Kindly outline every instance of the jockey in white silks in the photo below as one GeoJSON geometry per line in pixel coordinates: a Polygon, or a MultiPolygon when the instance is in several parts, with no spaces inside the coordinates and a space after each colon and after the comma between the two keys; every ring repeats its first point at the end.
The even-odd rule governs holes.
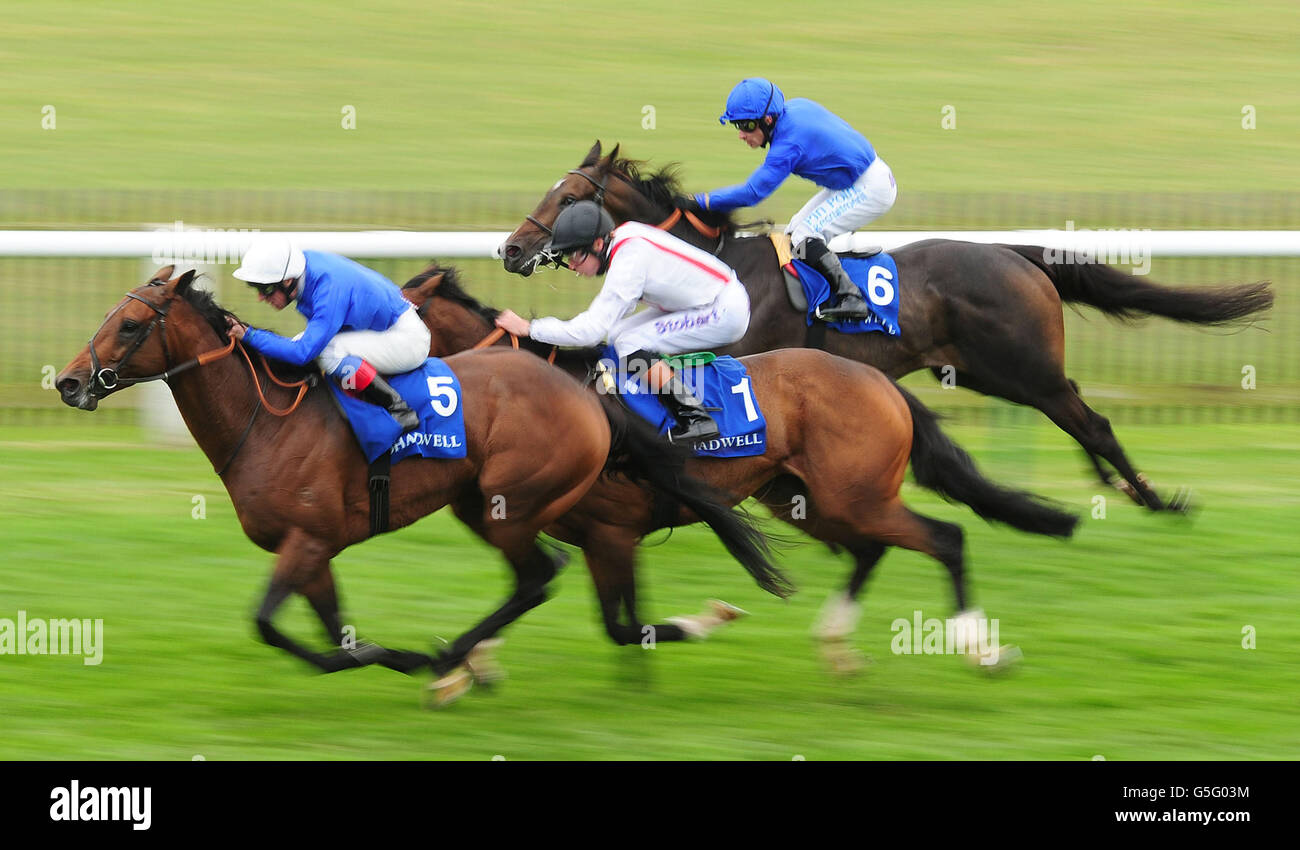
{"type": "Polygon", "coordinates": [[[604,209],[592,201],[579,201],[565,208],[557,218],[547,252],[568,257],[567,266],[582,276],[605,275],[603,287],[586,311],[567,321],[552,317],[525,320],[507,309],[496,320],[504,330],[548,344],[588,348],[607,340],[621,360],[651,364],[647,375],[651,390],[662,393],[664,402],[679,424],[669,432],[672,440],[693,442],[715,438],[719,433],[716,423],[661,356],[713,349],[735,342],[745,334],[750,320],[749,297],[732,268],[712,255],[652,226],[630,221],[617,227],[604,209]],[[632,312],[644,301],[647,309],[632,312]]]}

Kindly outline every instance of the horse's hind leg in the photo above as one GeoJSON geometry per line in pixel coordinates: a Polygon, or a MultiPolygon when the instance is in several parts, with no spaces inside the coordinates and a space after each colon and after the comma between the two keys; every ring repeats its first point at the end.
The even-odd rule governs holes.
{"type": "MultiPolygon", "coordinates": [[[[1002,386],[1001,382],[984,382],[979,376],[968,371],[958,371],[951,375],[957,386],[982,394],[994,397],[1002,397],[1017,403],[1030,405],[1042,410],[1041,406],[1034,402],[1020,397],[1020,388],[1002,386]]],[[[1108,487],[1115,486],[1115,474],[1103,465],[1101,458],[1076,438],[1077,441],[1102,484],[1108,487]]],[[[942,372],[945,367],[935,367],[931,370],[937,378],[943,381],[949,377],[942,372]]],[[[1071,380],[1068,384],[1078,393],[1077,384],[1071,380]]],[[[1135,497],[1135,501],[1142,502],[1135,497]]]]}
{"type": "Polygon", "coordinates": [[[1091,409],[1082,399],[1071,382],[1058,388],[1056,392],[1045,396],[1035,405],[1064,430],[1076,439],[1090,452],[1101,456],[1118,471],[1129,487],[1120,489],[1140,504],[1154,511],[1169,510],[1181,512],[1189,508],[1186,494],[1180,491],[1167,505],[1150,486],[1145,477],[1136,472],[1116,438],[1108,420],[1091,409]]]}

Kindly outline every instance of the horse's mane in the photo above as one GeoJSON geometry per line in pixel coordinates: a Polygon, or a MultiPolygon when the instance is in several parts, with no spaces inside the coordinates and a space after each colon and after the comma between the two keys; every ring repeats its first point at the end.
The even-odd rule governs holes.
{"type": "Polygon", "coordinates": [[[626,177],[641,194],[656,205],[672,209],[688,210],[695,214],[708,226],[721,228],[724,232],[733,233],[738,226],[730,212],[718,212],[704,209],[690,196],[683,191],[680,180],[680,163],[672,162],[648,174],[644,173],[648,165],[645,161],[626,158],[618,158],[609,163],[610,169],[626,177]]]}
{"type": "Polygon", "coordinates": [[[182,296],[186,302],[198,312],[209,324],[223,341],[228,339],[227,332],[227,316],[239,318],[217,304],[213,292],[191,286],[184,290],[182,296]]]}
{"type": "Polygon", "coordinates": [[[470,295],[462,288],[458,270],[453,266],[443,267],[436,261],[431,261],[426,268],[402,286],[403,290],[416,289],[432,278],[440,274],[444,277],[434,291],[434,297],[441,297],[454,302],[479,315],[493,325],[501,311],[487,306],[470,295]]]}
{"type": "MultiPolygon", "coordinates": [[[[433,291],[431,298],[445,298],[483,317],[492,326],[501,311],[483,304],[462,288],[458,270],[451,266],[442,266],[436,261],[432,261],[429,266],[403,285],[404,290],[415,289],[439,274],[443,275],[442,280],[433,291]]],[[[557,353],[557,363],[581,363],[587,366],[600,358],[600,349],[560,349],[557,353]]],[[[542,356],[549,356],[552,346],[525,338],[519,340],[521,348],[542,356]]]]}

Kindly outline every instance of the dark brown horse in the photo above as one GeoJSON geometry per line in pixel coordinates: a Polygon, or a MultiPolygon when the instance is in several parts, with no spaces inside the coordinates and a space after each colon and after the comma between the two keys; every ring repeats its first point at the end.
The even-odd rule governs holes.
{"type": "MultiPolygon", "coordinates": [[[[900,277],[900,335],[826,333],[825,350],[875,366],[894,378],[928,367],[938,376],[949,367],[962,387],[1037,408],[1082,445],[1103,483],[1119,485],[1133,500],[1154,510],[1186,508],[1185,493],[1164,502],[1132,467],[1107,421],[1086,404],[1064,370],[1064,328],[1061,302],[1088,304],[1122,320],[1152,314],[1190,323],[1224,326],[1246,320],[1272,305],[1268,283],[1212,288],[1175,288],[1158,286],[1100,264],[1049,263],[1042,247],[977,244],[946,240],[924,240],[893,251],[900,277]],[[1121,483],[1102,465],[1103,459],[1121,474],[1121,483]]],[[[501,247],[506,270],[527,275],[540,263],[550,228],[562,207],[576,200],[596,198],[618,222],[633,220],[668,227],[673,234],[715,253],[735,269],[751,296],[752,317],[746,337],[718,353],[737,356],[806,344],[805,318],[790,306],[775,249],[768,238],[734,238],[731,217],[705,212],[682,194],[671,168],[643,178],[637,162],[618,158],[618,147],[602,158],[598,141],[581,163],[554,186],[501,247]]]]}
{"type": "MultiPolygon", "coordinates": [[[[734,504],[755,496],[779,518],[817,539],[849,550],[856,564],[850,580],[820,629],[832,657],[839,657],[853,625],[856,595],[889,545],[923,552],[940,561],[950,574],[958,612],[967,612],[962,528],[915,513],[904,504],[899,492],[909,460],[918,483],[973,508],[980,516],[1035,533],[1068,538],[1077,520],[1025,493],[1004,489],[982,477],[969,456],[942,434],[932,413],[877,369],[814,349],[773,351],[742,358],[767,424],[766,454],[757,457],[692,459],[686,469],[734,504]]],[[[656,529],[694,523],[692,514],[626,480],[604,475],[576,506],[547,529],[548,534],[582,547],[596,586],[607,634],[618,644],[640,642],[647,633],[635,610],[635,548],[642,537],[656,529]]],[[[454,271],[432,266],[405,286],[402,293],[418,307],[431,333],[431,355],[442,357],[474,346],[492,334],[497,311],[481,305],[457,285],[454,271]]],[[[588,352],[562,352],[555,363],[577,376],[585,375],[592,360],[588,352]]],[[[650,626],[657,640],[678,640],[685,636],[677,624],[650,626]]],[[[520,339],[521,345],[546,357],[551,348],[520,339]]]]}
{"type": "Polygon", "coordinates": [[[601,474],[612,451],[630,475],[641,476],[669,498],[683,499],[718,532],[727,546],[766,587],[774,590],[782,577],[767,561],[760,534],[709,495],[706,487],[679,474],[682,452],[581,387],[574,379],[529,354],[499,350],[469,353],[447,359],[462,384],[467,458],[451,460],[409,458],[391,469],[391,528],[400,528],[447,505],[475,533],[502,552],[515,572],[515,590],[498,609],[435,656],[371,645],[345,649],[331,559],[344,548],[370,537],[367,463],[349,427],[323,383],[301,391],[290,413],[271,407],[263,394],[275,379],[265,362],[258,365],[226,335],[227,315],[207,293],[192,288],[193,270],[172,281],[170,265],[126,296],[56,380],[65,404],[94,411],[100,399],[123,387],[155,379],[167,380],[186,424],[227,488],[245,533],[257,545],[278,555],[256,622],[263,639],[328,672],[376,663],[408,673],[427,665],[446,680],[481,642],[541,602],[560,563],[537,544],[538,532],[570,511],[601,474]],[[336,650],[320,655],[286,636],[273,625],[273,615],[291,593],[300,593],[312,604],[336,650]]]}

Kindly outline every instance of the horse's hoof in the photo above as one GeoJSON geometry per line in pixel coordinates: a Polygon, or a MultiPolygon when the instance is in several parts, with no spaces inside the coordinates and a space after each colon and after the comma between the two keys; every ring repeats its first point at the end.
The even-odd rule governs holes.
{"type": "Polygon", "coordinates": [[[427,686],[425,694],[425,707],[431,709],[444,708],[457,700],[472,688],[475,679],[465,667],[459,667],[427,686]]]}
{"type": "Polygon", "coordinates": [[[1138,506],[1145,507],[1146,503],[1139,494],[1137,490],[1126,480],[1120,478],[1112,485],[1119,491],[1131,499],[1138,506]]]}
{"type": "Polygon", "coordinates": [[[1003,645],[996,648],[976,653],[969,653],[965,656],[972,665],[981,672],[991,675],[1001,673],[1009,670],[1023,659],[1023,653],[1019,647],[1012,645],[1003,645]]]}
{"type": "Polygon", "coordinates": [[[688,638],[696,640],[706,639],[711,629],[702,622],[702,618],[697,616],[675,616],[666,618],[667,623],[679,627],[688,638]]]}
{"type": "Polygon", "coordinates": [[[1185,516],[1191,513],[1194,505],[1190,488],[1186,487],[1180,487],[1166,504],[1167,510],[1185,516]]]}
{"type": "Polygon", "coordinates": [[[720,623],[724,623],[733,621],[743,616],[748,616],[748,612],[738,607],[717,599],[711,599],[707,601],[713,615],[717,618],[720,623]]]}
{"type": "Polygon", "coordinates": [[[465,665],[477,684],[489,687],[506,678],[506,673],[495,657],[495,652],[504,642],[502,638],[489,638],[477,643],[467,656],[465,665]]]}
{"type": "Polygon", "coordinates": [[[871,661],[855,647],[844,640],[834,639],[822,641],[821,648],[821,654],[832,673],[842,676],[852,676],[861,673],[871,661]]]}

